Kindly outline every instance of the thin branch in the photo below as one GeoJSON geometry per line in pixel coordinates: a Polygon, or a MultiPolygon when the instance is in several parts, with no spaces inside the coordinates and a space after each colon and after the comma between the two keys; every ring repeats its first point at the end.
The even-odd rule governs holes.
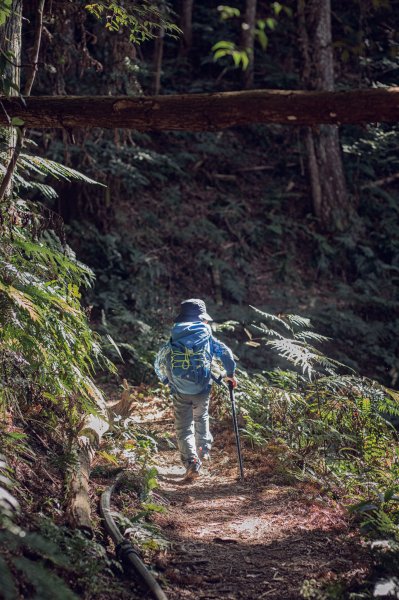
{"type": "Polygon", "coordinates": [[[11,119],[8,114],[4,106],[3,102],[0,101],[0,106],[3,111],[5,115],[9,125],[11,125],[11,119]]]}
{"type": "Polygon", "coordinates": [[[399,179],[399,173],[395,173],[395,174],[370,182],[366,183],[367,184],[362,185],[360,189],[362,190],[379,187],[389,184],[399,179]]]}
{"type": "Polygon", "coordinates": [[[17,141],[12,155],[9,162],[4,176],[1,182],[0,189],[0,203],[2,202],[7,190],[13,175],[15,171],[16,166],[23,144],[25,133],[25,128],[20,128],[19,131],[17,141]]]}
{"type": "Polygon", "coordinates": [[[35,33],[33,49],[32,54],[32,62],[31,71],[27,79],[24,90],[24,96],[30,96],[32,88],[36,75],[38,68],[38,63],[43,27],[43,17],[45,4],[45,0],[40,0],[37,9],[37,16],[35,26],[35,33]]]}

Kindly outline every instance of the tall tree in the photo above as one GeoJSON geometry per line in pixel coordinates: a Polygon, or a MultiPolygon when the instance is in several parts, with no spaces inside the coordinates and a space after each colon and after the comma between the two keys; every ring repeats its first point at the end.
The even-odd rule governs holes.
{"type": "Polygon", "coordinates": [[[181,0],[180,25],[181,29],[183,33],[182,38],[181,50],[181,54],[186,54],[190,51],[192,43],[192,28],[193,8],[194,0],[181,0]]]}
{"type": "MultiPolygon", "coordinates": [[[[22,0],[14,0],[11,11],[10,21],[10,32],[6,33],[4,43],[11,53],[13,69],[11,73],[11,91],[10,95],[19,95],[21,92],[26,97],[30,96],[36,75],[42,35],[45,0],[38,0],[36,8],[36,20],[33,46],[30,52],[31,63],[27,75],[23,91],[20,91],[20,79],[22,39],[22,0]]],[[[0,201],[10,194],[12,179],[23,144],[25,135],[25,127],[21,127],[17,130],[12,130],[10,134],[9,152],[5,173],[0,185],[0,201]]],[[[18,125],[25,125],[21,121],[18,125]]]]}
{"type": "MultiPolygon", "coordinates": [[[[0,29],[0,47],[3,57],[7,56],[2,75],[3,84],[1,93],[8,96],[18,96],[20,87],[21,53],[21,49],[22,37],[21,33],[22,21],[22,0],[13,0],[10,11],[10,15],[4,24],[0,29]]],[[[18,130],[14,127],[10,127],[2,130],[2,137],[4,141],[6,152],[6,165],[12,161],[18,142],[18,130]]],[[[0,201],[10,195],[11,191],[11,180],[3,177],[3,192],[0,196],[0,201]]]]}
{"type": "MultiPolygon", "coordinates": [[[[312,200],[314,213],[320,221],[322,228],[326,230],[341,230],[347,227],[351,211],[343,167],[338,127],[334,125],[321,125],[317,131],[308,128],[305,133],[305,141],[308,158],[308,166],[312,195],[312,200]]],[[[334,91],[334,64],[331,25],[331,0],[298,0],[299,36],[303,59],[303,69],[302,76],[304,87],[308,89],[330,91],[334,91]]]]}
{"type": "Polygon", "coordinates": [[[241,36],[241,46],[247,53],[249,61],[247,68],[243,72],[242,79],[244,88],[247,89],[253,87],[254,81],[254,52],[255,30],[257,0],[246,0],[244,19],[241,26],[242,27],[241,36]]]}

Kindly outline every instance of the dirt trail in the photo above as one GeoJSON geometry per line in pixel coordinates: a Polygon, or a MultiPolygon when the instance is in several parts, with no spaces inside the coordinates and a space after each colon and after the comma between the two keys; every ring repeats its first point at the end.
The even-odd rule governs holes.
{"type": "MultiPolygon", "coordinates": [[[[170,600],[224,598],[233,600],[244,599],[298,600],[304,579],[311,579],[332,583],[340,580],[353,587],[366,578],[369,559],[358,538],[350,529],[345,510],[331,499],[321,496],[317,488],[301,483],[287,484],[288,477],[273,472],[265,454],[256,454],[244,447],[246,479],[242,482],[237,480],[238,471],[233,436],[225,430],[215,435],[211,464],[203,470],[202,477],[191,483],[184,483],[180,480],[184,472],[177,451],[168,449],[160,451],[156,460],[162,487],[157,491],[168,510],[156,516],[156,521],[162,528],[165,536],[171,543],[170,549],[158,559],[157,567],[163,576],[165,590],[170,600]]],[[[166,425],[173,434],[172,423],[161,426],[164,432],[166,425]]]]}

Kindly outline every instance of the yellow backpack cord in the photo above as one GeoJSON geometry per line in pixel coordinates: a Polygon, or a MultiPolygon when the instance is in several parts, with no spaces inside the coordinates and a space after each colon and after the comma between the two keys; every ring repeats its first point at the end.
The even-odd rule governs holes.
{"type": "MultiPolygon", "coordinates": [[[[171,369],[180,368],[183,370],[188,370],[191,365],[195,366],[195,358],[201,359],[204,355],[204,351],[202,350],[195,352],[187,348],[185,348],[184,352],[172,350],[171,355],[171,369]],[[194,359],[192,364],[191,360],[194,359]]],[[[201,364],[195,368],[201,368],[201,364]]]]}

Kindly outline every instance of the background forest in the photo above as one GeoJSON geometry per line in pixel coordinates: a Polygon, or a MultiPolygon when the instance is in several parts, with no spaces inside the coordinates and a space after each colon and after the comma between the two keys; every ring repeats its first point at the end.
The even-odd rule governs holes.
{"type": "MultiPolygon", "coordinates": [[[[21,119],[2,129],[0,280],[1,435],[4,458],[0,457],[0,549],[7,549],[0,563],[7,599],[17,598],[15,573],[22,574],[18,589],[22,596],[48,598],[61,585],[58,598],[95,597],[108,586],[112,597],[125,598],[114,573],[118,573],[96,530],[94,542],[62,528],[74,524],[72,493],[81,459],[79,438],[87,434],[87,418],[95,421],[107,408],[105,390],[114,390],[125,379],[121,403],[151,397],[167,402],[167,391],[156,383],[152,359],[166,337],[180,301],[190,297],[203,297],[221,335],[234,350],[240,365],[242,432],[248,447],[266,449],[289,477],[312,481],[333,498],[351,502],[368,535],[379,534],[392,540],[393,558],[376,568],[391,573],[399,564],[398,449],[394,426],[398,421],[399,247],[398,203],[399,187],[399,129],[396,124],[336,125],[251,125],[215,131],[142,132],[125,129],[26,129],[21,119]],[[40,494],[41,477],[48,485],[45,503],[40,494]]],[[[399,85],[399,2],[395,0],[287,0],[279,2],[248,0],[224,6],[212,1],[105,2],[33,1],[5,0],[0,3],[0,66],[2,95],[64,96],[171,95],[258,89],[334,91],[399,85]]],[[[144,520],[153,509],[147,502],[156,483],[150,460],[159,439],[118,417],[101,449],[105,465],[120,466],[134,446],[134,467],[144,481],[145,494],[136,496],[144,520]]],[[[302,592],[308,598],[370,598],[368,585],[359,596],[325,595],[318,589],[302,592]]],[[[215,409],[221,420],[227,415],[216,394],[215,409]]]]}
{"type": "MultiPolygon", "coordinates": [[[[153,350],[160,329],[167,327],[179,301],[190,296],[204,296],[216,319],[250,321],[249,304],[277,312],[292,310],[311,316],[318,330],[333,338],[335,357],[391,386],[397,380],[398,299],[397,295],[398,257],[397,204],[398,169],[396,126],[374,125],[340,127],[344,173],[332,191],[323,191],[333,209],[319,209],[309,166],[309,136],[329,136],[331,132],[280,126],[252,126],[217,132],[142,133],[120,130],[32,132],[39,153],[81,171],[106,186],[56,185],[59,197],[49,206],[62,216],[67,226],[68,240],[80,259],[96,272],[96,283],[90,295],[93,321],[112,334],[117,342],[128,344],[123,351],[131,378],[145,377],[141,363],[145,346],[153,350]]],[[[138,45],[130,43],[128,30],[120,29],[111,33],[77,3],[54,4],[55,16],[47,21],[34,94],[106,95],[226,91],[245,87],[291,89],[324,88],[320,64],[304,64],[305,36],[311,46],[314,34],[317,1],[299,11],[294,3],[259,2],[256,10],[253,65],[242,71],[239,48],[243,48],[241,23],[246,9],[244,2],[226,8],[214,2],[167,4],[185,32],[183,36],[170,35],[138,45]]],[[[398,85],[397,2],[377,1],[334,2],[331,10],[335,88],[398,85]]],[[[333,146],[319,162],[320,180],[328,178],[327,167],[338,173],[343,168],[333,146]]],[[[245,365],[267,367],[267,358],[243,351],[244,336],[238,337],[239,354],[245,365]]]]}

